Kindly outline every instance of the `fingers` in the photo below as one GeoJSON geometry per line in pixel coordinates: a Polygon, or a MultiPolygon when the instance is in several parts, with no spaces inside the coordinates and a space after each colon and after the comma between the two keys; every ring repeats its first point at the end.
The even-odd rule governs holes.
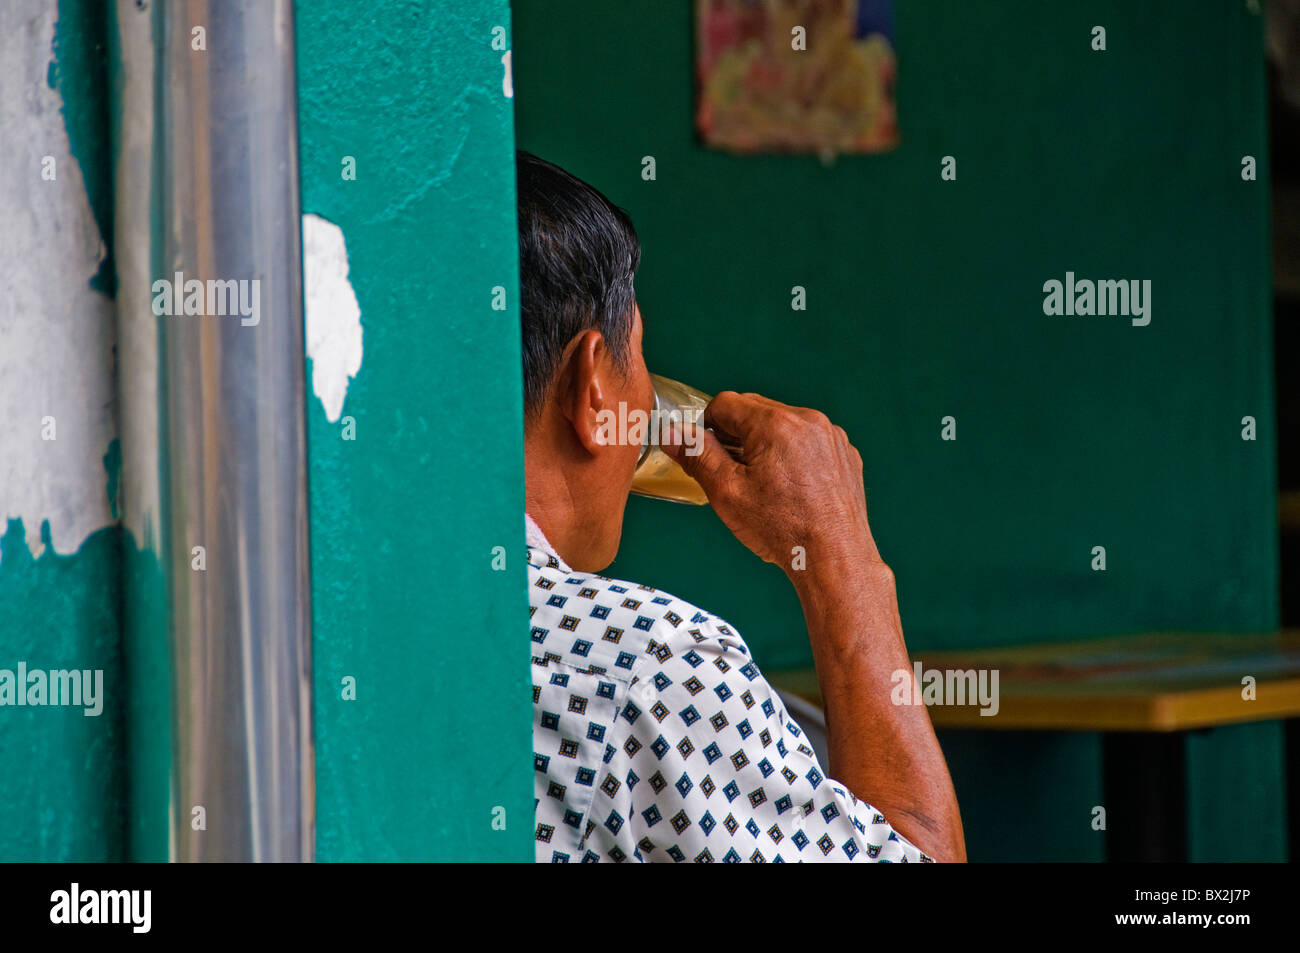
{"type": "Polygon", "coordinates": [[[740,394],[725,390],[715,397],[704,412],[705,423],[718,431],[724,445],[739,443],[746,449],[751,449],[751,437],[762,435],[769,437],[796,432],[817,432],[836,435],[847,445],[847,436],[842,429],[832,424],[825,414],[812,409],[785,404],[754,393],[740,394]]]}
{"type": "Polygon", "coordinates": [[[694,431],[683,436],[677,425],[673,426],[674,439],[663,442],[661,450],[680,465],[685,472],[699,483],[709,497],[723,490],[736,478],[740,466],[720,443],[715,435],[698,424],[688,424],[694,431]]]}
{"type": "Polygon", "coordinates": [[[748,435],[765,421],[774,408],[782,405],[756,394],[740,394],[733,391],[723,391],[716,395],[705,410],[704,419],[707,425],[744,441],[748,435]]]}

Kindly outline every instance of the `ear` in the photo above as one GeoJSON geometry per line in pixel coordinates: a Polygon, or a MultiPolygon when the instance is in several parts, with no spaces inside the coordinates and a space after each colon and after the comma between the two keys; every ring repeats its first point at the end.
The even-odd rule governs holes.
{"type": "Polygon", "coordinates": [[[579,335],[571,342],[563,360],[556,394],[559,408],[572,427],[575,437],[588,453],[594,455],[610,444],[610,433],[617,433],[610,427],[616,419],[614,410],[608,406],[608,400],[617,392],[611,385],[612,361],[603,336],[598,330],[588,330],[579,335]]]}

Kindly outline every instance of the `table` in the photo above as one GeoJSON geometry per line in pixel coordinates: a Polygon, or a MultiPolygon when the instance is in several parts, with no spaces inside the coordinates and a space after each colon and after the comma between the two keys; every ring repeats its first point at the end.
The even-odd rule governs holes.
{"type": "MultiPolygon", "coordinates": [[[[1107,854],[1112,861],[1175,861],[1187,859],[1187,770],[1184,742],[1187,732],[1241,723],[1300,717],[1300,629],[1268,633],[1150,633],[1030,645],[911,653],[924,670],[982,670],[998,672],[998,712],[981,716],[978,703],[928,706],[932,722],[937,730],[1098,732],[1102,734],[1108,827],[1107,854]],[[1254,678],[1254,699],[1243,698],[1243,678],[1254,678]]],[[[814,668],[769,673],[769,680],[779,690],[821,710],[822,702],[814,668]]]]}
{"type": "MultiPolygon", "coordinates": [[[[976,706],[930,706],[931,721],[938,729],[1117,731],[1172,732],[1242,722],[1300,716],[1300,629],[1260,634],[1155,633],[1066,642],[965,650],[912,652],[912,658],[926,669],[998,670],[999,710],[995,716],[982,716],[976,706]],[[1242,700],[1242,677],[1255,678],[1255,700],[1242,700]]],[[[774,686],[822,707],[815,669],[780,671],[768,677],[774,686]]]]}

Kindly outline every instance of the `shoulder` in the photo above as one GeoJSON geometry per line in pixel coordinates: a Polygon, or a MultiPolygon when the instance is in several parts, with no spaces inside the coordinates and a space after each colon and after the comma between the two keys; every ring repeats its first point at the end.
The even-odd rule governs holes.
{"type": "Polygon", "coordinates": [[[669,663],[697,667],[706,659],[726,654],[742,667],[749,661],[750,652],[741,635],[725,621],[676,596],[647,585],[595,574],[571,571],[543,551],[529,549],[529,599],[533,658],[536,663],[561,662],[630,682],[646,660],[654,659],[657,669],[669,663]]]}

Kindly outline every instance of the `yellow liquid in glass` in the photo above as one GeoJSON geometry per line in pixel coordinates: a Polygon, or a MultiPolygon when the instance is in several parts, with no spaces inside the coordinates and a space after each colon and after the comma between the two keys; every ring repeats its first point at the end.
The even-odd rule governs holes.
{"type": "MultiPolygon", "coordinates": [[[[653,442],[648,442],[635,472],[631,492],[643,496],[696,505],[707,505],[708,500],[703,488],[653,442]]],[[[703,427],[702,415],[712,396],[677,381],[651,374],[655,390],[655,411],[662,416],[676,412],[675,420],[694,419],[703,427]]],[[[734,455],[736,451],[729,446],[734,455]]]]}
{"type": "Polygon", "coordinates": [[[708,500],[702,487],[673,460],[657,447],[653,447],[636,469],[631,491],[643,496],[696,505],[707,505],[708,500]]]}

